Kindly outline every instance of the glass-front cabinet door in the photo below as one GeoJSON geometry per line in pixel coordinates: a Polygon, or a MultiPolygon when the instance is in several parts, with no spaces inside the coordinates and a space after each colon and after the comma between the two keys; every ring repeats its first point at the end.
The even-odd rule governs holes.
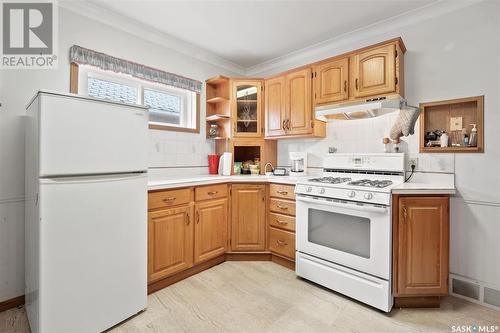
{"type": "Polygon", "coordinates": [[[254,80],[243,81],[235,80],[232,85],[232,110],[233,132],[233,137],[261,137],[263,133],[262,112],[262,102],[261,98],[262,94],[262,81],[254,80]]]}

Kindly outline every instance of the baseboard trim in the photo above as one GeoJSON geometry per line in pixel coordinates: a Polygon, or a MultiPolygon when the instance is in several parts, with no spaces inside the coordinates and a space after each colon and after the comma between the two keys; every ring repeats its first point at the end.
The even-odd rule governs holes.
{"type": "Polygon", "coordinates": [[[20,296],[9,299],[5,301],[0,302],[0,312],[6,311],[6,310],[17,307],[25,304],[25,296],[23,295],[20,296]]]}
{"type": "Polygon", "coordinates": [[[234,252],[230,252],[225,254],[226,261],[271,261],[271,253],[269,252],[240,252],[242,253],[234,252]]]}
{"type": "Polygon", "coordinates": [[[440,296],[422,296],[420,297],[395,297],[394,302],[394,307],[397,308],[440,308],[440,296]]]}
{"type": "Polygon", "coordinates": [[[291,260],[291,259],[280,256],[273,253],[272,256],[271,261],[275,263],[291,270],[295,271],[295,261],[291,260]]]}
{"type": "Polygon", "coordinates": [[[210,268],[219,264],[225,261],[225,256],[221,254],[221,256],[214,258],[185,270],[163,279],[152,283],[148,285],[148,295],[171,285],[191,276],[192,276],[210,268]]]}

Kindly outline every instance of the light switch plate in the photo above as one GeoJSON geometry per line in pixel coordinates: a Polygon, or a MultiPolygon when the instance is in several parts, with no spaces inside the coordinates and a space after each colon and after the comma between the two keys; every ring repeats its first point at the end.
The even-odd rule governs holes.
{"type": "Polygon", "coordinates": [[[461,117],[451,117],[450,120],[450,131],[462,130],[463,128],[463,118],[461,117]]]}

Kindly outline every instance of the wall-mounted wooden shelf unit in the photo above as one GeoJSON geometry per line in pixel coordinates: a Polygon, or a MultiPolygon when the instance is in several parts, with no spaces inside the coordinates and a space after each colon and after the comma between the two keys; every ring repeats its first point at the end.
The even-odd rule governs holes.
{"type": "Polygon", "coordinates": [[[472,97],[424,103],[420,104],[421,113],[420,118],[420,153],[482,153],[484,150],[484,96],[476,96],[472,97]],[[468,146],[461,143],[462,139],[462,129],[452,130],[451,125],[452,118],[457,118],[462,124],[461,128],[466,128],[469,137],[472,129],[471,124],[476,124],[477,132],[477,146],[468,146]],[[449,147],[426,147],[427,142],[425,138],[426,134],[437,130],[446,131],[449,137],[449,147]],[[453,144],[462,144],[459,146],[453,144]]]}
{"type": "Polygon", "coordinates": [[[230,78],[223,76],[217,76],[206,81],[206,137],[213,139],[227,139],[230,135],[230,128],[231,124],[230,119],[230,78]],[[218,135],[214,137],[210,135],[210,127],[215,124],[218,126],[218,135]]]}

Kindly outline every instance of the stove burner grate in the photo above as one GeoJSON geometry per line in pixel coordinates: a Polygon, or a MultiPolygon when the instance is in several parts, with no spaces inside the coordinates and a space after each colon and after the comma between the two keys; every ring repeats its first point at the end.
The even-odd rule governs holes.
{"type": "Polygon", "coordinates": [[[351,178],[335,177],[322,177],[318,178],[315,178],[309,179],[309,181],[314,182],[325,183],[334,184],[338,184],[348,182],[352,180],[351,178]]]}
{"type": "Polygon", "coordinates": [[[362,180],[358,180],[352,181],[348,183],[349,185],[360,186],[368,187],[383,188],[393,184],[393,182],[389,180],[378,180],[360,179],[362,180]]]}

